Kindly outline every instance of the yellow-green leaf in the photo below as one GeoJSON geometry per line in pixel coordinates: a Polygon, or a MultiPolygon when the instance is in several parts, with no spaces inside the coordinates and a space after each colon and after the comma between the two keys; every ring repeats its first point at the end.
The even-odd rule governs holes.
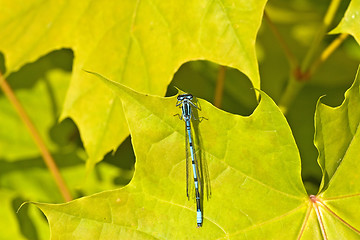
{"type": "Polygon", "coordinates": [[[359,86],[360,78],[359,71],[355,80],[352,86],[345,94],[345,99],[340,107],[334,108],[328,106],[318,101],[315,119],[316,128],[315,139],[315,144],[319,152],[318,163],[322,169],[323,175],[320,191],[324,188],[326,188],[337,170],[349,152],[357,144],[356,140],[358,137],[358,130],[360,123],[360,90],[359,86]]]}
{"type": "MultiPolygon", "coordinates": [[[[195,213],[195,203],[186,199],[185,188],[184,122],[173,116],[181,110],[175,107],[176,97],[164,98],[140,94],[98,75],[121,99],[129,126],[137,159],[135,176],[130,184],[121,189],[102,193],[59,205],[36,204],[45,214],[49,221],[52,235],[50,239],[106,239],[129,238],[152,239],[325,239],[356,239],[360,237],[360,218],[356,211],[360,202],[359,175],[359,164],[360,148],[359,131],[355,132],[342,161],[338,166],[330,181],[319,195],[307,197],[300,175],[300,159],[297,148],[286,120],[277,107],[267,95],[261,93],[261,102],[252,115],[247,117],[230,114],[217,109],[207,102],[199,99],[198,103],[201,108],[195,115],[207,118],[199,122],[192,121],[196,134],[195,148],[199,151],[198,158],[202,163],[206,162],[208,167],[212,192],[212,198],[203,201],[204,223],[202,228],[196,228],[195,213]]],[[[353,86],[345,96],[349,111],[355,111],[360,108],[360,101],[354,101],[359,94],[359,84],[356,80],[353,86]]],[[[358,119],[358,115],[349,114],[350,122],[358,119]]],[[[323,154],[324,150],[319,147],[319,151],[323,154]]],[[[333,162],[325,158],[324,162],[333,162]]]]}
{"type": "Polygon", "coordinates": [[[49,220],[52,234],[50,239],[115,239],[119,238],[162,239],[204,239],[235,238],[262,239],[265,235],[270,239],[296,239],[308,206],[308,199],[300,177],[300,158],[293,137],[284,117],[269,97],[264,94],[258,107],[250,117],[243,117],[218,110],[206,101],[197,100],[202,109],[198,113],[199,117],[208,118],[193,126],[197,129],[199,141],[196,147],[201,153],[201,161],[207,162],[212,192],[211,199],[204,201],[204,225],[201,229],[196,228],[195,202],[187,200],[185,188],[185,148],[184,122],[174,115],[181,110],[175,106],[177,97],[164,98],[139,94],[114,82],[105,81],[122,100],[130,130],[135,153],[137,158],[134,178],[127,187],[79,199],[69,203],[60,205],[38,204],[49,220]],[[285,232],[283,226],[288,226],[285,232]]]}
{"type": "Polygon", "coordinates": [[[68,94],[63,115],[72,117],[79,127],[83,141],[89,157],[90,166],[101,159],[106,152],[116,148],[128,133],[121,106],[114,95],[99,82],[92,82],[82,74],[82,69],[95,71],[135,89],[141,92],[163,95],[173,75],[183,62],[198,59],[205,59],[236,68],[245,73],[250,79],[255,87],[259,88],[260,84],[255,51],[255,38],[260,25],[266,0],[252,1],[219,0],[217,1],[201,0],[180,2],[176,1],[115,1],[95,2],[87,0],[65,2],[32,0],[25,3],[21,1],[4,1],[0,2],[0,51],[4,52],[8,74],[18,69],[27,62],[36,60],[40,56],[55,49],[64,48],[71,48],[75,56],[72,81],[68,94]]]}

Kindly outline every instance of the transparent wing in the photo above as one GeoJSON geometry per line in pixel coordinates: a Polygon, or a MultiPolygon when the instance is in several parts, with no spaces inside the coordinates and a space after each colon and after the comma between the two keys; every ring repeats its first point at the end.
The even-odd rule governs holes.
{"type": "Polygon", "coordinates": [[[202,154],[201,150],[196,152],[200,155],[199,158],[199,165],[198,165],[200,169],[199,170],[199,175],[200,189],[200,193],[203,193],[207,198],[208,200],[211,196],[211,188],[209,172],[207,162],[205,156],[201,156],[202,154]]]}
{"type": "Polygon", "coordinates": [[[205,154],[201,149],[201,138],[199,134],[195,134],[196,130],[197,128],[198,130],[198,124],[204,119],[209,120],[206,118],[202,117],[198,117],[198,111],[196,110],[200,110],[200,107],[196,108],[198,109],[194,109],[193,113],[194,115],[193,120],[196,120],[193,122],[192,128],[193,132],[194,132],[193,136],[193,140],[196,154],[195,159],[198,174],[199,182],[199,188],[200,194],[203,198],[205,196],[208,200],[211,196],[211,186],[209,172],[205,154]]]}
{"type": "Polygon", "coordinates": [[[190,151],[189,146],[189,137],[185,124],[185,141],[186,159],[186,191],[188,199],[193,198],[194,196],[193,175],[191,157],[189,151],[190,151]]]}
{"type": "MultiPolygon", "coordinates": [[[[190,121],[190,128],[191,126],[190,137],[186,128],[186,122],[185,125],[185,138],[186,160],[186,191],[188,199],[195,199],[195,191],[194,176],[190,151],[189,140],[191,138],[193,143],[194,157],[195,166],[198,179],[198,183],[199,193],[203,200],[204,194],[208,200],[211,196],[211,188],[210,179],[206,157],[200,148],[201,144],[201,140],[197,134],[193,127],[197,128],[195,123],[195,127],[192,121],[190,121]]],[[[197,110],[201,110],[199,106],[196,106],[196,110],[191,113],[197,115],[197,110]]],[[[202,121],[198,119],[192,115],[192,119],[198,122],[202,121]]]]}

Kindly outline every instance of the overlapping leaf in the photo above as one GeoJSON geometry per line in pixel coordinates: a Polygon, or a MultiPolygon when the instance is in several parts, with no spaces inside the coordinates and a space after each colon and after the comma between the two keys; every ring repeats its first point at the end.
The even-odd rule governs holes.
{"type": "MultiPolygon", "coordinates": [[[[360,81],[359,70],[357,77],[351,88],[346,92],[343,104],[337,108],[329,108],[320,103],[318,105],[319,111],[317,115],[317,138],[315,139],[320,152],[319,162],[323,170],[325,176],[322,183],[323,191],[319,195],[331,210],[342,218],[341,219],[333,218],[330,224],[334,224],[334,219],[339,226],[345,222],[356,228],[357,238],[359,238],[360,232],[360,220],[358,212],[358,207],[360,203],[360,187],[358,183],[360,179],[360,166],[359,162],[360,158],[360,133],[359,129],[360,121],[359,117],[360,107],[360,89],[359,85],[360,81]],[[338,123],[335,128],[336,121],[338,123]]],[[[327,231],[334,231],[330,225],[327,231]]],[[[343,239],[356,239],[354,238],[349,238],[344,236],[343,239]]],[[[330,211],[324,211],[328,216],[330,211]]]]}
{"type": "MultiPolygon", "coordinates": [[[[329,107],[323,104],[319,101],[317,107],[315,122],[316,129],[315,142],[319,152],[319,157],[318,161],[323,171],[323,177],[321,187],[318,196],[313,197],[313,202],[309,211],[310,217],[304,219],[304,227],[309,226],[313,220],[311,218],[316,216],[324,239],[326,235],[330,239],[358,239],[360,236],[360,218],[358,212],[358,207],[360,203],[360,188],[358,184],[360,167],[359,163],[360,149],[360,132],[358,131],[360,121],[359,117],[360,105],[359,71],[351,88],[346,92],[344,101],[340,107],[334,108],[329,107]],[[315,209],[319,209],[317,215],[315,209]]],[[[316,234],[310,234],[306,227],[305,234],[314,237],[316,234]]]]}
{"type": "Polygon", "coordinates": [[[90,157],[89,166],[100,160],[106,152],[116,148],[128,133],[121,106],[113,94],[100,83],[88,81],[81,76],[82,69],[96,71],[139,91],[163,95],[174,73],[182,63],[195,59],[206,59],[237,68],[249,77],[255,87],[259,87],[259,77],[255,53],[255,40],[257,31],[260,25],[263,9],[266,1],[239,1],[227,0],[214,1],[202,0],[181,2],[175,1],[117,1],[95,2],[86,0],[70,2],[48,1],[35,1],[20,2],[13,1],[1,1],[0,18],[0,50],[4,52],[8,73],[16,70],[24,64],[52,50],[62,48],[71,48],[74,52],[75,58],[73,72],[73,80],[68,94],[63,116],[71,116],[78,125],[86,148],[90,157]]]}
{"type": "MultiPolygon", "coordinates": [[[[359,82],[360,77],[358,73],[355,81],[350,89],[346,92],[344,101],[340,107],[334,108],[327,106],[319,101],[318,104],[315,118],[316,122],[316,129],[315,144],[320,152],[318,160],[323,172],[322,188],[326,188],[331,180],[333,176],[350,150],[356,142],[356,138],[358,138],[358,130],[360,123],[360,109],[359,105],[360,101],[359,82]]],[[[353,161],[357,161],[354,158],[353,161]]]]}
{"type": "MultiPolygon", "coordinates": [[[[90,237],[94,239],[120,238],[167,239],[172,238],[191,239],[195,238],[218,239],[222,238],[241,239],[324,239],[326,234],[327,239],[357,239],[360,235],[360,218],[354,213],[359,203],[358,171],[359,141],[357,132],[329,185],[320,195],[308,198],[301,181],[299,155],[286,120],[271,99],[264,94],[258,107],[250,117],[243,117],[226,113],[215,108],[204,100],[197,101],[202,108],[197,114],[208,119],[192,125],[197,129],[199,142],[195,147],[202,152],[201,158],[208,163],[213,197],[208,201],[204,201],[204,226],[199,229],[195,228],[195,205],[193,201],[188,202],[185,195],[184,123],[174,116],[180,110],[175,107],[176,97],[165,98],[143,95],[108,80],[104,80],[121,98],[129,126],[137,159],[135,176],[129,185],[121,189],[102,193],[59,205],[37,204],[43,211],[49,220],[53,239],[85,239],[90,237]]],[[[347,94],[345,103],[359,94],[359,85],[357,80],[347,94]]],[[[353,102],[351,109],[359,109],[360,102],[353,102]]]]}
{"type": "Polygon", "coordinates": [[[280,239],[293,239],[297,236],[306,212],[307,198],[300,176],[300,158],[289,128],[284,117],[270,98],[263,94],[261,102],[251,117],[243,117],[226,113],[217,109],[203,100],[198,100],[201,107],[200,116],[208,118],[198,124],[199,149],[203,160],[207,162],[211,182],[212,196],[209,201],[204,201],[204,226],[200,229],[195,228],[195,205],[193,201],[187,201],[185,190],[185,172],[184,123],[175,116],[180,111],[175,107],[176,97],[165,98],[142,95],[115,83],[108,82],[121,98],[126,114],[137,159],[135,176],[129,185],[122,189],[106,192],[76,200],[68,204],[56,205],[38,204],[50,220],[52,239],[85,239],[90,237],[94,239],[139,238],[183,239],[204,238],[208,239],[227,238],[245,238],[254,239],[265,235],[280,239]],[[284,225],[289,226],[287,231],[280,230],[284,225]]]}

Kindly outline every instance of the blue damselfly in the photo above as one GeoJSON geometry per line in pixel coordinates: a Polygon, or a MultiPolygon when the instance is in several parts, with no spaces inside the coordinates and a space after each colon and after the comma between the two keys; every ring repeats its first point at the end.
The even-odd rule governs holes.
{"type": "Polygon", "coordinates": [[[199,176],[200,168],[196,156],[194,146],[191,129],[191,118],[193,117],[192,108],[193,107],[197,109],[199,107],[192,102],[193,96],[190,94],[182,94],[177,96],[177,101],[176,106],[181,107],[182,111],[180,118],[185,121],[186,145],[186,177],[187,181],[186,182],[187,196],[189,200],[191,194],[190,191],[191,187],[189,185],[190,174],[189,171],[190,166],[187,149],[189,146],[192,165],[192,169],[195,189],[195,193],[197,213],[197,226],[201,228],[203,220],[200,195],[201,185],[199,180],[200,174],[199,176]]]}

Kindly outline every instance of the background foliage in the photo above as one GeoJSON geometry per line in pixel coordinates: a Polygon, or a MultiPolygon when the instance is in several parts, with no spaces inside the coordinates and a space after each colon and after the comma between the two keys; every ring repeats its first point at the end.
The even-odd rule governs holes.
{"type": "MultiPolygon", "coordinates": [[[[30,117],[56,162],[74,199],[92,194],[125,186],[134,175],[134,147],[138,162],[144,152],[135,148],[146,144],[136,143],[133,135],[133,147],[128,136],[128,127],[123,110],[123,99],[101,81],[82,70],[91,70],[143,93],[171,96],[177,93],[174,86],[210,102],[214,102],[219,72],[225,69],[217,64],[227,65],[221,108],[230,113],[250,116],[258,105],[253,87],[261,89],[281,106],[287,83],[292,82],[297,63],[304,68],[309,50],[316,46],[309,62],[313,63],[339,35],[326,35],[316,44],[316,37],[323,32],[351,34],[326,61],[322,63],[289,102],[286,117],[301,157],[301,175],[308,194],[316,194],[318,190],[327,188],[340,157],[333,153],[327,153],[324,146],[333,146],[314,138],[316,123],[316,136],[334,142],[341,154],[357,136],[358,115],[356,111],[350,115],[348,109],[359,109],[353,102],[357,103],[356,86],[341,107],[334,110],[326,106],[339,106],[343,101],[345,92],[354,80],[360,57],[359,45],[360,1],[273,1],[193,1],[189,3],[146,1],[108,1],[102,4],[89,1],[64,2],[48,1],[30,1],[18,3],[14,1],[0,1],[0,54],[1,71],[30,117]],[[340,3],[331,22],[324,27],[324,16],[335,3],[340,3]],[[291,51],[295,61],[284,52],[284,46],[272,31],[274,25],[291,51]],[[325,159],[321,153],[317,164],[318,152],[316,147],[332,159],[325,159]],[[324,95],[321,101],[317,106],[318,98],[324,95]],[[337,139],[345,139],[341,145],[337,139]],[[263,17],[265,7],[267,16],[263,17]]],[[[16,111],[4,94],[0,92],[0,204],[0,230],[2,239],[49,239],[48,223],[40,211],[26,205],[16,214],[18,207],[25,201],[61,203],[63,199],[32,138],[16,111]]],[[[81,204],[88,206],[101,203],[107,197],[116,199],[117,190],[74,202],[75,206],[59,205],[63,210],[72,212],[81,204]]],[[[297,182],[299,214],[293,232],[301,230],[301,214],[306,214],[308,199],[301,183],[297,182]]],[[[339,194],[358,194],[356,186],[335,185],[335,195],[329,191],[317,197],[333,198],[339,194]]],[[[198,234],[193,227],[194,215],[186,212],[188,223],[184,224],[183,238],[198,234]]],[[[357,165],[343,168],[342,181],[346,183],[349,176],[356,177],[357,165]]],[[[321,238],[321,229],[317,227],[304,232],[304,239],[321,238]]],[[[205,207],[211,216],[212,208],[223,204],[215,196],[205,207]]],[[[194,207],[179,190],[179,203],[190,208],[194,207]]],[[[220,186],[212,188],[218,193],[232,186],[225,179],[220,186]]],[[[160,105],[169,98],[163,98],[157,105],[178,113],[172,102],[165,106],[160,105]]],[[[222,223],[222,227],[232,234],[242,228],[222,223]]],[[[346,200],[341,204],[335,201],[329,206],[341,213],[346,200]]],[[[177,157],[183,155],[182,142],[169,146],[168,149],[179,148],[177,157]]],[[[125,209],[136,209],[146,197],[134,197],[136,204],[125,209]]],[[[39,205],[49,218],[52,214],[50,205],[39,205]]],[[[278,173],[273,172],[280,182],[287,169],[278,169],[278,173]]],[[[356,226],[359,220],[347,214],[346,221],[356,226]]],[[[308,226],[316,226],[316,215],[312,211],[308,226]]],[[[152,227],[151,231],[172,232],[170,223],[163,230],[152,227]]],[[[356,238],[351,232],[341,229],[347,239],[356,238]]],[[[201,113],[212,115],[218,110],[205,108],[201,113]]],[[[356,203],[352,198],[347,211],[352,212],[356,203]]],[[[221,166],[211,168],[211,175],[216,176],[221,166]]],[[[211,119],[200,131],[207,135],[206,126],[215,122],[211,119]]],[[[175,125],[182,131],[182,121],[175,121],[175,125]]],[[[291,171],[300,172],[300,166],[295,164],[291,171]]],[[[242,198],[235,198],[244,206],[248,203],[242,198]]],[[[146,219],[144,215],[131,214],[126,215],[146,219]]],[[[162,213],[168,209],[159,205],[158,212],[162,213]]],[[[274,208],[271,212],[275,216],[282,215],[274,208]]],[[[178,180],[184,174],[179,166],[178,180]]],[[[175,237],[174,235],[162,235],[158,238],[175,237]]],[[[337,224],[333,229],[339,229],[345,225],[337,224]]],[[[135,179],[126,190],[137,184],[135,179]]],[[[78,212],[83,217],[91,212],[78,212]]],[[[268,218],[258,217],[259,222],[268,218]]],[[[325,217],[326,224],[332,221],[325,217]]],[[[213,140],[220,137],[208,136],[213,140]]],[[[148,185],[148,191],[155,187],[148,185]]]]}

